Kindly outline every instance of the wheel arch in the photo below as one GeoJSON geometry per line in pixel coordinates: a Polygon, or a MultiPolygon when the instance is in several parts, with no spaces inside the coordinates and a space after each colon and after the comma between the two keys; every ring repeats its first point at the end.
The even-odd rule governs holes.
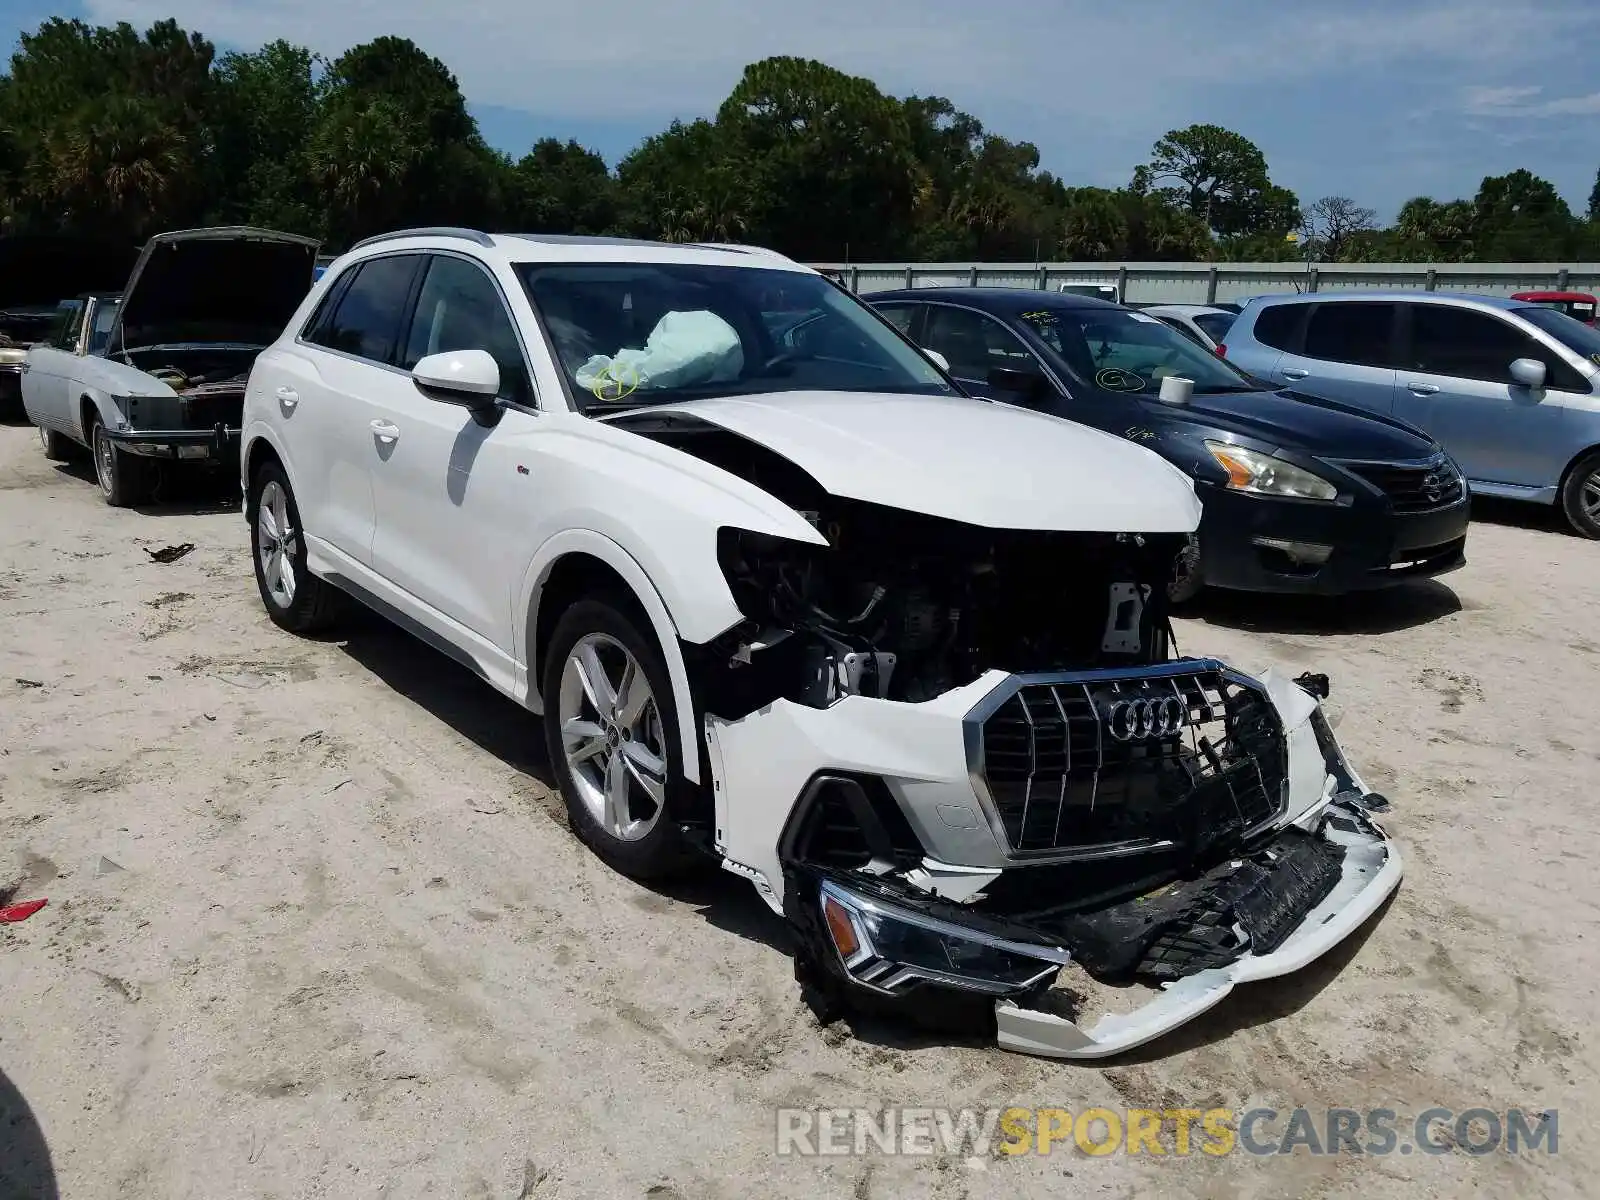
{"type": "Polygon", "coordinates": [[[92,449],[90,436],[93,420],[95,416],[110,429],[121,419],[121,414],[106,394],[93,387],[83,387],[76,402],[75,409],[81,440],[92,449]]]}
{"type": "Polygon", "coordinates": [[[250,510],[253,499],[251,486],[256,473],[265,462],[271,461],[276,462],[290,480],[291,491],[294,483],[287,461],[280,448],[269,434],[260,430],[251,430],[241,450],[240,470],[242,491],[245,498],[245,516],[252,520],[254,515],[250,510]]]}
{"type": "Polygon", "coordinates": [[[621,589],[655,637],[667,669],[676,712],[684,776],[692,783],[703,783],[696,711],[677,626],[660,594],[641,565],[616,542],[592,530],[572,529],[552,537],[533,558],[523,581],[521,610],[526,616],[518,631],[523,643],[516,648],[517,658],[527,664],[526,706],[535,712],[542,712],[541,682],[546,645],[560,615],[573,601],[609,589],[621,589]]]}
{"type": "Polygon", "coordinates": [[[1578,465],[1585,459],[1600,452],[1600,443],[1596,443],[1587,446],[1573,454],[1562,470],[1557,487],[1556,496],[1556,503],[1560,505],[1567,484],[1578,465]]]}

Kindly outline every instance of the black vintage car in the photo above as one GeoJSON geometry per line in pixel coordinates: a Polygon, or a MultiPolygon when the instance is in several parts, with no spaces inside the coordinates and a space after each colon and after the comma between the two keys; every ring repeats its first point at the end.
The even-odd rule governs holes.
{"type": "Polygon", "coordinates": [[[1277,392],[1242,373],[1151,316],[1091,298],[1029,290],[968,287],[877,292],[866,299],[912,341],[943,358],[956,381],[975,395],[1041,410],[1138,441],[1192,475],[1204,509],[1199,535],[1173,586],[1174,599],[1186,599],[1206,584],[1242,590],[1339,594],[1437,575],[1463,566],[1470,505],[1469,490],[1456,464],[1425,433],[1399,421],[1297,393],[1277,392]],[[1162,381],[1171,375],[1193,381],[1192,394],[1172,404],[1161,399],[1162,381]]]}

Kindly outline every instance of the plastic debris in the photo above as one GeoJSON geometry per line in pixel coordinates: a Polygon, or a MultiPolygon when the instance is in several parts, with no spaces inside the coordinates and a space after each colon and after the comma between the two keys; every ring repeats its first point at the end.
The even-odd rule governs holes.
{"type": "Polygon", "coordinates": [[[42,681],[19,677],[17,677],[14,682],[23,688],[34,689],[42,688],[44,685],[42,681]]]}
{"type": "Polygon", "coordinates": [[[35,914],[47,904],[47,899],[39,899],[0,907],[0,923],[14,923],[22,921],[35,914]]]}
{"type": "Polygon", "coordinates": [[[103,876],[121,872],[126,869],[103,855],[99,857],[95,870],[96,875],[103,876]]]}
{"type": "Polygon", "coordinates": [[[151,550],[147,547],[145,548],[152,561],[163,564],[169,564],[180,559],[195,549],[194,543],[183,543],[178,545],[164,547],[157,550],[151,550]]]}

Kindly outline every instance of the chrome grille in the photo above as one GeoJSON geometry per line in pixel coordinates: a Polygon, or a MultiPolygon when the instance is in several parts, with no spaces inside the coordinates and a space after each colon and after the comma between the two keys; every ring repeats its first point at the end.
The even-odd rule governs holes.
{"type": "Polygon", "coordinates": [[[1401,513],[1427,511],[1456,503],[1463,496],[1464,480],[1447,458],[1442,457],[1410,463],[1381,463],[1348,461],[1338,464],[1380,489],[1390,500],[1395,511],[1401,513]]]}
{"type": "Polygon", "coordinates": [[[1276,710],[1259,686],[1210,660],[1185,660],[1139,671],[1105,671],[1018,678],[1010,693],[991,698],[968,720],[977,725],[977,773],[1010,851],[1015,854],[1111,853],[1161,845],[1185,846],[1196,858],[1241,841],[1283,811],[1288,767],[1284,737],[1276,710]],[[1121,703],[1157,703],[1168,716],[1165,726],[1140,728],[1126,719],[1121,703]]]}

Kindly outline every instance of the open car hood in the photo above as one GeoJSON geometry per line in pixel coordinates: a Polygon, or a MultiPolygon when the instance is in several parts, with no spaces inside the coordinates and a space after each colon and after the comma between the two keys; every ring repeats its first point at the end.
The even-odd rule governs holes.
{"type": "Polygon", "coordinates": [[[1009,405],[968,398],[885,393],[789,392],[698,400],[637,410],[606,419],[623,426],[673,413],[703,421],[758,443],[794,463],[834,495],[994,529],[1153,533],[1193,532],[1202,510],[1189,477],[1155,454],[1126,440],[1074,423],[1009,405]]]}
{"type": "Polygon", "coordinates": [[[110,345],[118,349],[182,342],[236,342],[266,345],[278,336],[311,287],[319,242],[302,236],[249,227],[223,227],[163,233],[146,243],[126,287],[110,345]]]}

